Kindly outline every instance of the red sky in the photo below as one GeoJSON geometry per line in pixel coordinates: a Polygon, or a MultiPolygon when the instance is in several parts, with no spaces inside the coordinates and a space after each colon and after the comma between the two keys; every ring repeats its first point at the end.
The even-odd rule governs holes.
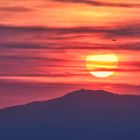
{"type": "Polygon", "coordinates": [[[140,18],[139,20],[140,12],[140,0],[120,0],[122,1],[114,0],[53,0],[5,0],[0,2],[0,71],[0,107],[2,107],[29,102],[35,100],[44,100],[62,95],[70,90],[81,88],[102,89],[123,94],[140,94],[140,54],[140,18]],[[119,58],[119,65],[114,75],[106,78],[96,78],[89,74],[85,66],[85,62],[87,55],[105,51],[116,54],[119,58]]]}

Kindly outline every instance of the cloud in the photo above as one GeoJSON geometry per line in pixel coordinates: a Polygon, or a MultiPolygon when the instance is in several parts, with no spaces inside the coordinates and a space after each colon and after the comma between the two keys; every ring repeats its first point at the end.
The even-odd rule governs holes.
{"type": "MultiPolygon", "coordinates": [[[[87,76],[84,70],[85,68],[85,57],[90,53],[99,50],[131,51],[126,55],[131,55],[135,51],[140,51],[140,47],[139,46],[140,42],[124,43],[119,43],[119,39],[123,39],[129,36],[132,40],[139,36],[139,25],[138,24],[134,25],[130,25],[106,28],[104,27],[71,27],[63,28],[43,27],[35,26],[37,27],[23,26],[16,26],[0,25],[0,52],[1,50],[0,59],[0,64],[1,68],[0,70],[0,74],[4,76],[37,76],[60,77],[65,77],[70,76],[68,77],[81,76],[87,76]],[[96,40],[96,43],[92,42],[74,42],[75,38],[80,38],[80,40],[85,37],[92,37],[97,35],[101,38],[106,40],[110,39],[110,43],[103,42],[96,40]],[[117,43],[115,43],[111,40],[115,38],[117,43]],[[82,56],[82,60],[77,57],[82,56]],[[123,30],[128,33],[122,33],[123,30]],[[56,74],[56,68],[58,72],[56,74]]],[[[134,72],[138,72],[140,64],[133,59],[131,62],[122,62],[124,60],[121,60],[121,64],[123,66],[116,70],[117,72],[121,72],[125,73],[126,72],[130,73],[134,72]],[[127,70],[126,68],[133,68],[127,70]]]]}
{"type": "MultiPolygon", "coordinates": [[[[37,78],[55,78],[68,78],[72,77],[72,78],[76,77],[78,78],[77,81],[80,77],[84,77],[85,78],[89,76],[89,73],[83,65],[81,66],[70,65],[69,67],[61,63],[61,65],[58,65],[56,61],[55,64],[56,65],[48,66],[46,67],[46,71],[44,72],[39,71],[35,71],[33,72],[29,71],[25,73],[24,68],[19,72],[17,74],[16,70],[15,73],[9,72],[1,73],[0,76],[1,80],[3,78],[9,79],[10,78],[14,81],[15,77],[17,79],[21,79],[25,77],[28,77],[28,79],[37,78]],[[58,70],[62,69],[61,70],[61,71],[58,70]],[[66,70],[67,67],[67,72],[66,70]]],[[[109,69],[105,68],[97,68],[93,71],[99,72],[106,71],[110,72],[125,73],[130,74],[130,73],[134,74],[136,72],[137,74],[140,70],[140,66],[138,66],[134,64],[133,64],[129,66],[129,68],[125,66],[122,66],[122,68],[109,69]]],[[[66,63],[70,63],[68,60],[66,63]]],[[[53,61],[55,61],[54,59],[53,61]]],[[[37,64],[36,66],[38,66],[37,64]]],[[[46,62],[47,64],[47,61],[46,62]]]]}
{"type": "Polygon", "coordinates": [[[24,43],[0,43],[0,48],[4,48],[15,49],[26,49],[24,50],[33,49],[45,49],[45,47],[47,50],[47,47],[46,47],[45,46],[33,43],[26,43],[22,42],[24,43]]]}
{"type": "Polygon", "coordinates": [[[54,0],[54,1],[67,3],[71,2],[72,3],[82,3],[94,6],[100,6],[111,7],[115,7],[130,8],[140,8],[140,4],[136,4],[124,3],[115,3],[111,2],[113,3],[109,2],[104,2],[93,0],[54,0]]]}
{"type": "Polygon", "coordinates": [[[51,30],[49,28],[40,26],[19,26],[9,25],[1,24],[0,27],[0,31],[9,31],[10,33],[10,31],[22,33],[20,32],[28,32],[26,33],[30,32],[34,32],[43,31],[45,30],[46,31],[51,30]]]}
{"type": "Polygon", "coordinates": [[[61,28],[63,27],[57,28],[50,27],[36,26],[16,26],[4,25],[0,25],[0,31],[6,31],[10,32],[13,31],[13,33],[16,32],[23,33],[21,32],[28,33],[33,32],[31,33],[37,32],[41,34],[43,31],[43,33],[47,32],[49,36],[49,33],[53,33],[57,35],[64,34],[76,34],[85,33],[83,34],[92,33],[103,33],[107,35],[108,36],[112,36],[113,34],[113,38],[115,36],[132,36],[130,35],[136,36],[140,36],[140,25],[139,23],[135,23],[133,24],[129,23],[125,25],[115,26],[106,26],[88,27],[80,27],[80,26],[75,27],[61,28]]]}
{"type": "Polygon", "coordinates": [[[84,51],[88,50],[86,51],[105,50],[114,50],[118,51],[121,50],[136,51],[140,51],[140,42],[129,43],[119,44],[119,40],[117,43],[118,43],[117,46],[113,44],[109,44],[103,43],[105,44],[95,43],[81,43],[71,42],[67,41],[67,43],[63,42],[62,43],[58,41],[60,40],[55,41],[54,39],[55,43],[49,44],[41,44],[32,42],[27,43],[21,42],[13,42],[5,43],[7,42],[1,43],[0,44],[0,48],[7,49],[11,49],[11,50],[15,49],[22,50],[40,50],[57,52],[62,51],[77,51],[79,50],[84,51]]]}
{"type": "Polygon", "coordinates": [[[0,7],[0,11],[3,12],[29,12],[33,10],[31,9],[26,7],[16,6],[2,6],[4,7],[0,7]]]}
{"type": "Polygon", "coordinates": [[[131,37],[135,38],[133,37],[138,37],[139,39],[140,35],[140,24],[129,24],[131,25],[127,24],[129,25],[123,25],[122,27],[118,27],[115,29],[106,34],[106,37],[119,38],[124,37],[128,37],[133,38],[131,37]]]}
{"type": "Polygon", "coordinates": [[[79,36],[80,37],[90,35],[95,35],[99,36],[103,38],[117,39],[122,38],[131,38],[132,40],[132,36],[134,38],[139,38],[140,36],[140,24],[136,23],[132,24],[127,23],[129,24],[113,27],[115,26],[105,27],[101,26],[95,27],[74,27],[62,28],[58,28],[34,26],[33,27],[29,26],[16,26],[0,25],[0,35],[1,37],[6,36],[10,36],[11,34],[11,37],[16,34],[23,35],[27,34],[25,35],[27,36],[28,34],[32,36],[33,37],[38,37],[44,39],[57,40],[61,40],[70,37],[67,35],[71,35],[71,39],[73,37],[79,36]]]}

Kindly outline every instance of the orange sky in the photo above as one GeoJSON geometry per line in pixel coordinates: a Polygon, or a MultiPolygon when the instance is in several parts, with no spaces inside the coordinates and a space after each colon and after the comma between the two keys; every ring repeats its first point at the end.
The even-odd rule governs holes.
{"type": "Polygon", "coordinates": [[[74,84],[89,85],[90,89],[96,83],[105,85],[103,89],[114,91],[113,86],[121,92],[127,91],[129,93],[131,88],[137,95],[140,88],[140,77],[139,73],[140,69],[140,19],[139,20],[140,12],[140,0],[112,0],[56,0],[5,0],[0,2],[0,57],[0,83],[6,82],[11,83],[34,83],[57,84],[74,84]],[[86,69],[85,62],[87,55],[108,51],[108,53],[114,53],[118,55],[119,59],[119,66],[114,75],[103,79],[92,77],[86,69]]]}
{"type": "Polygon", "coordinates": [[[140,6],[140,0],[132,0],[134,1],[128,0],[123,0],[119,1],[117,0],[113,0],[113,2],[110,0],[100,0],[98,1],[102,4],[97,6],[96,7],[96,3],[94,6],[94,0],[78,0],[80,2],[72,2],[75,0],[19,0],[13,0],[11,3],[11,0],[0,1],[1,9],[1,14],[0,14],[3,18],[0,23],[7,24],[29,26],[29,25],[44,26],[62,27],[81,26],[100,26],[98,25],[107,26],[113,26],[122,25],[125,21],[126,25],[128,23],[132,24],[132,19],[134,23],[139,23],[138,18],[139,14],[140,14],[139,10],[140,6]],[[107,6],[111,3],[117,6],[107,6]],[[119,4],[126,5],[125,7],[118,6],[119,4]],[[88,4],[88,1],[92,2],[88,4]],[[92,4],[93,1],[93,6],[92,4]]]}

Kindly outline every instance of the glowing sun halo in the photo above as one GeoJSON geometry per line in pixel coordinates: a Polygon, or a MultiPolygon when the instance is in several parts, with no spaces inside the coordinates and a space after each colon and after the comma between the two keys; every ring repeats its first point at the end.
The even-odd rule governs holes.
{"type": "Polygon", "coordinates": [[[118,56],[115,54],[90,54],[92,55],[88,55],[86,59],[86,65],[87,69],[90,73],[92,75],[96,77],[97,77],[101,78],[110,76],[114,74],[115,70],[118,66],[118,56]]]}

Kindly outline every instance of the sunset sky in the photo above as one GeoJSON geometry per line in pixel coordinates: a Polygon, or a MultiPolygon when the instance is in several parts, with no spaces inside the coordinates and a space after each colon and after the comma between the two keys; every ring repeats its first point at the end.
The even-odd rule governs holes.
{"type": "Polygon", "coordinates": [[[81,88],[97,89],[101,89],[119,93],[122,94],[140,94],[140,15],[140,0],[62,0],[4,0],[0,2],[0,80],[0,107],[3,107],[12,105],[21,104],[36,100],[45,100],[60,96],[69,91],[81,88]],[[88,55],[92,54],[101,53],[112,53],[117,55],[119,60],[117,69],[113,75],[105,78],[99,78],[92,76],[86,68],[86,59],[88,55]]]}

